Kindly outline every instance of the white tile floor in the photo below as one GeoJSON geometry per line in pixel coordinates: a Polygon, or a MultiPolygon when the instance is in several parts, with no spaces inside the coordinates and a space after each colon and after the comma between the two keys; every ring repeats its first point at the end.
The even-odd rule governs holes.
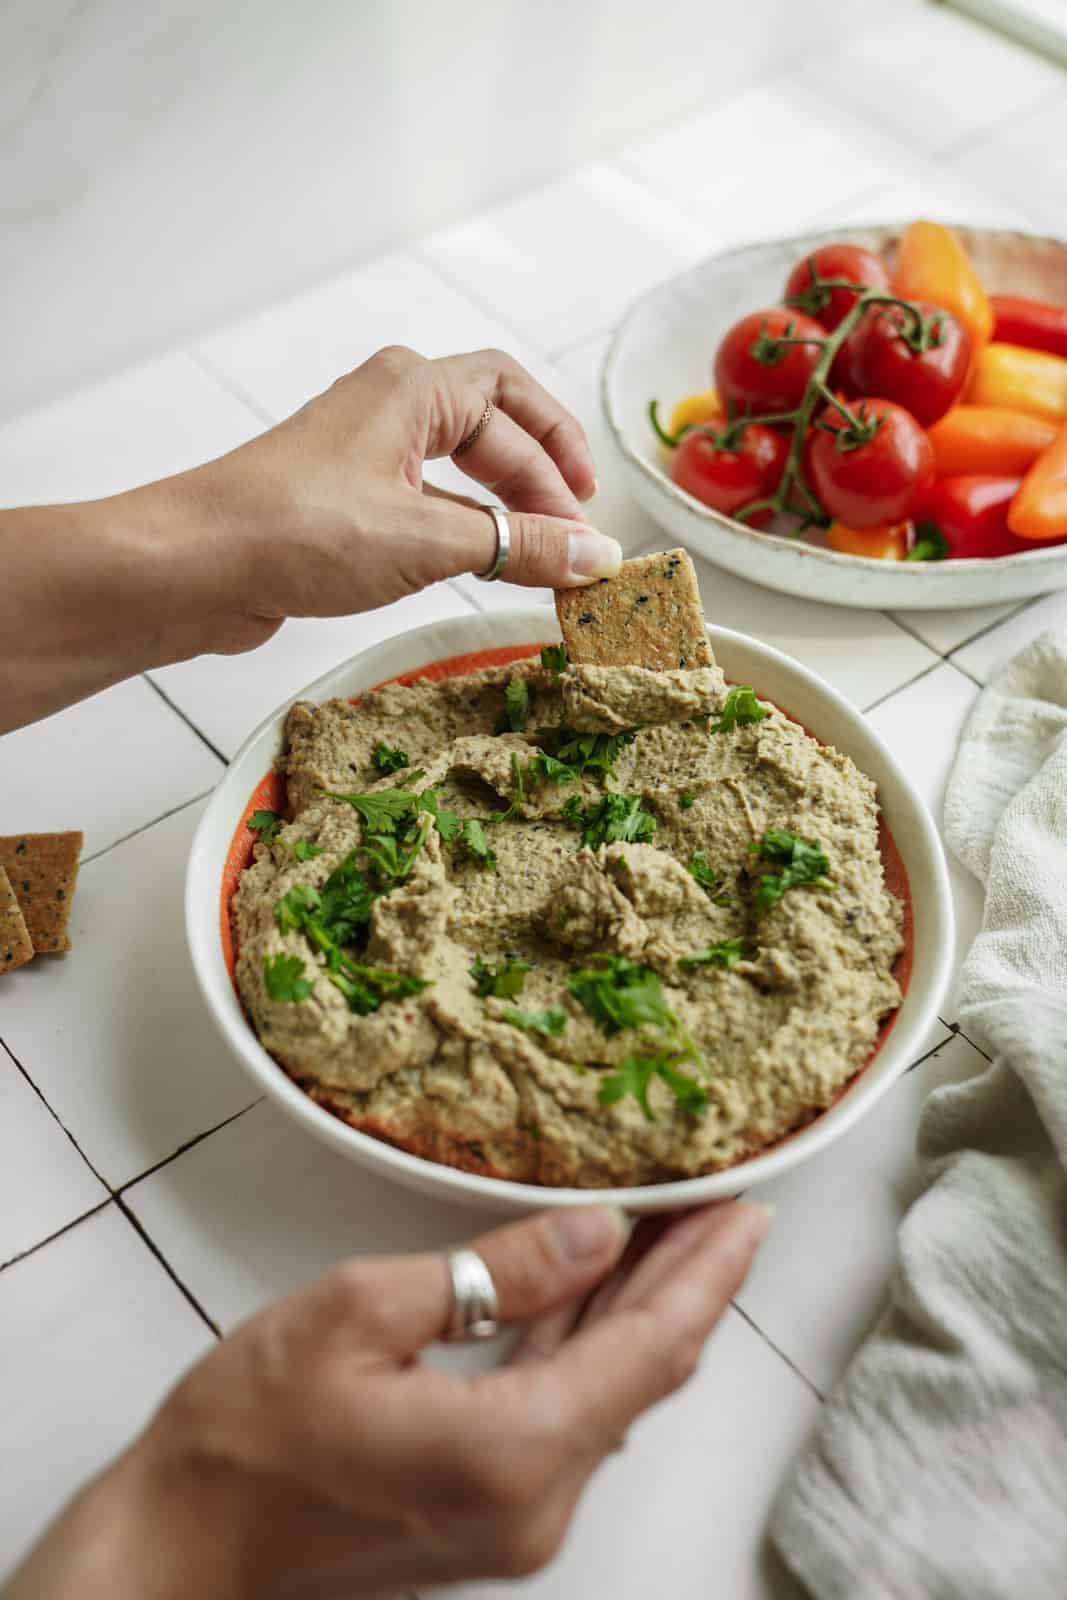
{"type": "MultiPolygon", "coordinates": [[[[181,881],[198,803],[249,728],[296,687],[370,640],[448,612],[529,603],[531,593],[461,579],[368,618],[291,624],[256,656],[192,662],[112,690],[0,744],[0,827],[84,825],[87,860],[75,908],[75,952],[64,963],[37,963],[5,981],[0,1009],[0,1382],[6,1474],[0,1500],[0,1572],[76,1483],[113,1453],[212,1334],[349,1251],[437,1247],[481,1225],[477,1214],[431,1207],[324,1152],[254,1096],[217,1041],[195,993],[182,932],[181,881]],[[192,1300],[167,1276],[110,1193],[115,1189],[192,1300]],[[82,773],[76,795],[63,789],[73,763],[82,773]]],[[[625,497],[599,419],[595,381],[607,334],[630,298],[708,250],[753,236],[923,210],[1046,228],[1061,226],[1067,105],[1056,70],[945,11],[913,3],[888,22],[871,8],[848,38],[819,50],[793,74],[744,88],[733,104],[333,281],[276,310],[0,428],[0,497],[5,503],[102,495],[227,450],[386,342],[407,342],[428,354],[492,344],[517,353],[588,425],[602,481],[590,515],[635,553],[660,542],[655,525],[625,497]]],[[[982,1058],[958,1032],[952,994],[923,1060],[823,1162],[775,1185],[778,1217],[770,1240],[692,1385],[643,1424],[597,1479],[559,1562],[520,1591],[552,1600],[588,1593],[643,1600],[669,1577],[674,1600],[716,1593],[739,1600],[796,1593],[761,1545],[766,1512],[829,1387],[879,1310],[898,1221],[914,1183],[911,1152],[919,1104],[932,1086],[982,1068],[982,1058]]],[[[699,563],[708,616],[767,638],[812,666],[854,699],[911,770],[936,816],[960,725],[990,672],[1043,627],[1067,623],[1067,596],[970,612],[881,615],[786,598],[699,563]]],[[[953,866],[961,955],[981,916],[977,884],[953,866]]],[[[463,1593],[499,1600],[520,1588],[490,1584],[463,1593]]],[[[431,474],[447,485],[456,469],[438,462],[431,474]]]]}

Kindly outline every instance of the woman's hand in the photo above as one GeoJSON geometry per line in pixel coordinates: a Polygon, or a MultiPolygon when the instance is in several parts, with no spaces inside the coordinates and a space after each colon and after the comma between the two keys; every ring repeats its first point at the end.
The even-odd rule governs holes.
{"type": "Polygon", "coordinates": [[[501,1321],[530,1323],[509,1365],[483,1376],[462,1379],[418,1363],[418,1352],[447,1327],[452,1299],[444,1259],[434,1255],[352,1261],[246,1323],[198,1364],[171,1394],[140,1440],[66,1511],[14,1579],[6,1600],[169,1600],[194,1595],[220,1600],[270,1600],[299,1595],[324,1600],[395,1596],[411,1587],[533,1572],[555,1555],[587,1481],[606,1454],[621,1447],[633,1419],[687,1381],[712,1328],[743,1279],[769,1218],[764,1208],[737,1202],[698,1211],[666,1225],[639,1226],[626,1250],[622,1217],[603,1207],[551,1212],[496,1230],[475,1242],[498,1287],[501,1321]]]}
{"type": "Polygon", "coordinates": [[[383,350],[286,421],[215,462],[118,496],[86,504],[0,512],[0,546],[6,579],[0,597],[0,732],[47,713],[135,672],[202,653],[237,653],[264,643],[288,616],[333,616],[373,609],[453,574],[487,571],[496,555],[495,524],[476,501],[423,487],[423,461],[452,454],[474,433],[489,404],[493,409],[484,431],[456,460],[481,492],[511,508],[512,552],[505,577],[516,584],[568,587],[613,573],[622,559],[618,544],[591,529],[581,505],[596,489],[592,462],[581,425],[512,359],[495,350],[429,362],[404,348],[383,350]]]}

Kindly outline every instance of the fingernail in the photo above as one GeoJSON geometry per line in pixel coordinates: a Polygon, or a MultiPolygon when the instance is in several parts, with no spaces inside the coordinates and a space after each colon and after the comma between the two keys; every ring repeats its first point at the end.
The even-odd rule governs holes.
{"type": "Polygon", "coordinates": [[[620,1208],[606,1206],[597,1206],[573,1210],[562,1210],[553,1214],[551,1225],[560,1253],[567,1259],[574,1261],[605,1255],[613,1248],[617,1248],[629,1237],[631,1222],[620,1208]]]}
{"type": "Polygon", "coordinates": [[[571,574],[577,577],[594,579],[614,576],[622,565],[623,553],[618,541],[591,530],[573,531],[569,536],[569,548],[568,557],[571,574]]]}

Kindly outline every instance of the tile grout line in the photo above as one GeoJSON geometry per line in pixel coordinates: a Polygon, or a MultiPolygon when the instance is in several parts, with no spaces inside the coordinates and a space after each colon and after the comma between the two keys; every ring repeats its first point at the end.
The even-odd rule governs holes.
{"type": "Polygon", "coordinates": [[[1050,597],[1047,593],[1022,600],[1003,616],[986,625],[964,640],[955,645],[946,655],[944,659],[976,682],[981,682],[961,664],[953,660],[955,654],[991,634],[1004,624],[1036,606],[1039,602],[1050,597]]]}
{"type": "Polygon", "coordinates": [[[88,1156],[26,1069],[5,1040],[0,1037],[0,1046],[78,1153],[88,1168],[109,1193],[113,1193],[110,1185],[88,1156]]]}
{"type": "Polygon", "coordinates": [[[791,1358],[753,1319],[735,1298],[730,1301],[731,1306],[752,1330],[782,1361],[817,1399],[821,1403],[825,1401],[825,1395],[806,1375],[791,1358]]]}
{"type": "Polygon", "coordinates": [[[81,858],[79,867],[83,867],[98,860],[119,846],[139,836],[165,820],[177,815],[184,810],[206,799],[214,790],[208,789],[173,807],[90,854],[81,858]]]}
{"type": "MultiPolygon", "coordinates": [[[[269,429],[275,427],[282,419],[267,410],[255,396],[205,355],[199,345],[192,345],[185,348],[184,352],[203,373],[212,380],[232,398],[238,401],[269,429]]],[[[280,301],[265,309],[267,313],[275,312],[286,301],[280,301]]]]}
{"type": "Polygon", "coordinates": [[[141,677],[159,697],[221,763],[224,767],[229,765],[229,759],[170,697],[147,671],[141,677]]]}
{"type": "Polygon", "coordinates": [[[109,1186],[114,1197],[118,1198],[126,1194],[129,1189],[166,1167],[205,1140],[245,1115],[265,1100],[266,1096],[259,1096],[242,1108],[206,1130],[194,1136],[152,1165],[115,1187],[109,1186]]]}
{"type": "Polygon", "coordinates": [[[179,1276],[120,1193],[112,1191],[113,1201],[128,1223],[139,1236],[142,1241],[189,1304],[218,1340],[222,1339],[221,1329],[210,1316],[197,1298],[179,1276]]]}
{"type": "Polygon", "coordinates": [[[939,1015],[938,1020],[948,1031],[948,1037],[940,1040],[922,1055],[910,1064],[901,1075],[901,1077],[908,1075],[948,1045],[953,1037],[959,1032],[958,1025],[951,1024],[939,1015]]]}
{"type": "Polygon", "coordinates": [[[868,716],[871,712],[904,690],[913,686],[935,671],[940,666],[944,664],[944,658],[937,656],[934,662],[930,663],[913,675],[878,697],[873,701],[859,708],[864,716],[868,716]]]}
{"type": "Polygon", "coordinates": [[[0,1262],[0,1273],[5,1270],[22,1262],[85,1221],[106,1209],[112,1203],[114,1196],[109,1193],[105,1198],[35,1243],[12,1257],[0,1262]]]}
{"type": "MultiPolygon", "coordinates": [[[[470,292],[469,285],[461,283],[448,272],[424,253],[424,247],[432,234],[413,242],[406,252],[453,293],[458,295],[481,315],[498,324],[502,332],[544,360],[552,361],[547,351],[535,341],[523,335],[519,329],[513,326],[509,318],[505,320],[483,300],[470,292]]],[[[483,214],[466,219],[468,224],[481,220],[483,214]]],[[[529,197],[525,194],[515,198],[522,199],[529,197]]],[[[574,175],[568,172],[564,177],[574,175]]]]}

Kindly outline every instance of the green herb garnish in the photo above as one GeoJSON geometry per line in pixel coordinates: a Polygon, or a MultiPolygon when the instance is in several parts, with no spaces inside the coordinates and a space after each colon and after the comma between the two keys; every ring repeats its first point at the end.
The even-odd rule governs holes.
{"type": "Polygon", "coordinates": [[[293,859],[299,862],[305,862],[323,853],[323,848],[305,839],[298,839],[290,846],[293,859]]]}
{"type": "Polygon", "coordinates": [[[248,829],[258,834],[261,842],[268,845],[272,844],[285,823],[284,817],[271,810],[260,809],[253,812],[246,824],[248,829]]]}
{"type": "Polygon", "coordinates": [[[685,1054],[667,1052],[654,1055],[628,1055],[618,1062],[611,1074],[601,1080],[597,1101],[604,1106],[616,1103],[630,1093],[634,1096],[648,1122],[657,1120],[648,1100],[648,1089],[653,1077],[657,1077],[670,1089],[680,1110],[693,1117],[699,1117],[707,1107],[707,1091],[693,1078],[681,1070],[679,1064],[687,1058],[685,1054]]]}
{"type": "Polygon", "coordinates": [[[409,755],[400,749],[389,747],[384,741],[380,740],[376,743],[371,757],[372,765],[382,773],[390,774],[410,766],[409,755]]]}
{"type": "Polygon", "coordinates": [[[748,943],[744,936],[710,944],[680,960],[680,966],[686,969],[692,969],[707,965],[729,969],[745,958],[748,950],[748,943]]]}
{"type": "Polygon", "coordinates": [[[641,797],[610,793],[590,807],[584,807],[578,796],[572,796],[563,807],[561,813],[562,818],[574,827],[581,829],[583,843],[591,848],[614,842],[643,842],[652,838],[656,829],[656,817],[642,809],[641,797]]]}
{"type": "Polygon", "coordinates": [[[327,796],[347,802],[357,811],[371,832],[388,834],[396,832],[397,823],[419,809],[419,797],[407,790],[397,787],[372,793],[363,794],[323,791],[327,796]]]}
{"type": "Polygon", "coordinates": [[[495,853],[488,843],[482,822],[475,818],[467,818],[462,823],[459,834],[459,842],[466,852],[482,870],[491,871],[496,869],[497,859],[495,853]]]}
{"type": "Polygon", "coordinates": [[[689,863],[688,870],[697,882],[713,897],[719,887],[719,879],[717,875],[708,864],[705,851],[701,849],[693,850],[689,863]]]}
{"type": "Polygon", "coordinates": [[[528,720],[530,701],[529,687],[526,678],[516,677],[509,680],[505,690],[504,706],[497,719],[494,731],[498,733],[512,732],[517,733],[524,731],[528,720]]]}
{"type": "Polygon", "coordinates": [[[522,992],[526,974],[531,968],[531,963],[519,957],[509,958],[497,968],[484,962],[481,957],[477,957],[468,971],[475,983],[477,994],[482,997],[514,998],[522,992]]]}
{"type": "Polygon", "coordinates": [[[770,714],[758,703],[753,689],[749,686],[738,686],[731,689],[721,710],[719,720],[711,723],[709,729],[710,733],[732,732],[735,728],[756,723],[766,718],[770,714]]]}
{"type": "Polygon", "coordinates": [[[696,795],[692,791],[680,791],[677,797],[679,808],[685,810],[692,808],[696,799],[696,795]]]}
{"type": "Polygon", "coordinates": [[[538,1033],[546,1037],[557,1037],[562,1033],[568,1020],[566,1011],[558,1005],[539,1010],[527,1011],[512,1007],[503,1012],[503,1019],[514,1026],[524,1030],[538,1033]]]}
{"type": "Polygon", "coordinates": [[[539,779],[561,786],[575,782],[579,775],[575,768],[547,753],[541,752],[530,759],[526,766],[526,775],[535,781],[539,779]]]}
{"type": "MultiPolygon", "coordinates": [[[[352,850],[328,877],[318,898],[322,921],[332,938],[340,945],[352,944],[361,935],[369,919],[372,905],[379,894],[370,884],[359,864],[359,850],[352,850]]],[[[303,913],[301,909],[289,926],[301,926],[303,913]]],[[[283,905],[295,891],[291,891],[278,905],[283,905]]],[[[317,909],[309,905],[306,910],[317,909]]]]}
{"type": "Polygon", "coordinates": [[[420,792],[417,798],[419,809],[429,814],[433,820],[442,841],[451,842],[459,832],[460,822],[456,812],[441,806],[436,790],[431,787],[420,792]]]}
{"type": "Polygon", "coordinates": [[[578,776],[589,770],[602,772],[607,776],[615,776],[614,763],[623,748],[633,743],[638,729],[625,730],[615,734],[580,732],[562,723],[558,727],[538,730],[537,738],[539,743],[548,753],[572,768],[578,776]]]}
{"type": "Polygon", "coordinates": [[[787,830],[766,830],[762,839],[751,846],[751,853],[760,859],[782,865],[780,873],[760,875],[755,901],[757,911],[765,911],[778,902],[787,890],[804,885],[833,890],[837,887],[828,875],[830,863],[817,840],[804,840],[787,830]]]}
{"type": "Polygon", "coordinates": [[[541,648],[540,657],[543,668],[557,679],[568,664],[567,650],[563,644],[557,645],[547,645],[541,648]]]}
{"type": "Polygon", "coordinates": [[[304,977],[305,963],[298,957],[283,953],[279,953],[264,959],[263,971],[265,984],[270,997],[276,1001],[298,1002],[307,998],[312,991],[313,984],[304,977]]]}
{"type": "MultiPolygon", "coordinates": [[[[281,931],[300,931],[325,957],[326,975],[345,997],[350,1009],[363,1016],[378,1009],[384,1000],[415,994],[427,987],[426,981],[415,976],[364,965],[353,960],[343,949],[365,922],[375,895],[353,863],[354,851],[328,879],[322,894],[307,885],[295,885],[274,905],[275,918],[281,931]]],[[[292,992],[277,998],[303,999],[310,991],[310,984],[297,994],[305,964],[295,957],[282,958],[299,966],[299,972],[291,965],[279,973],[279,978],[292,992]]]]}
{"type": "Polygon", "coordinates": [[[573,969],[568,979],[568,987],[597,1025],[610,1037],[625,1028],[635,1028],[647,1023],[666,1028],[672,1027],[677,1021],[664,996],[660,978],[652,969],[624,957],[611,955],[598,958],[598,965],[573,969]]]}

